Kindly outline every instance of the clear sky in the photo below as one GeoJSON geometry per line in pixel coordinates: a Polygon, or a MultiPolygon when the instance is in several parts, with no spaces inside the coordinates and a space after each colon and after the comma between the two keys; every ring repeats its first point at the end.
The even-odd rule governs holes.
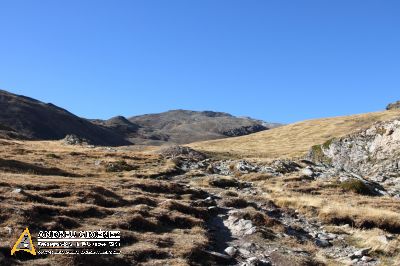
{"type": "Polygon", "coordinates": [[[400,1],[396,0],[290,0],[98,0],[0,0],[0,88],[56,104],[78,115],[89,118],[108,118],[119,114],[127,116],[165,111],[173,109],[212,110],[229,112],[236,115],[245,115],[266,120],[286,123],[305,119],[366,112],[384,109],[387,103],[400,99],[400,1]]]}

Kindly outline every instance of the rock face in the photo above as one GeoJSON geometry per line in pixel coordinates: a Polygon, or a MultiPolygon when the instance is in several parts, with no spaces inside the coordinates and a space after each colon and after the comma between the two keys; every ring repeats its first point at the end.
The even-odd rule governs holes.
{"type": "Polygon", "coordinates": [[[314,146],[309,153],[308,158],[316,162],[328,164],[332,166],[339,171],[352,173],[357,178],[361,180],[363,177],[381,184],[390,185],[395,191],[400,191],[400,120],[385,122],[380,122],[367,129],[351,135],[338,139],[331,140],[321,145],[314,146]]]}
{"type": "Polygon", "coordinates": [[[387,110],[400,109],[400,101],[398,101],[393,103],[392,103],[387,106],[386,108],[387,110]]]}
{"type": "Polygon", "coordinates": [[[393,173],[397,173],[400,168],[400,119],[395,121],[379,123],[368,129],[342,138],[329,141],[319,147],[314,147],[309,156],[317,160],[324,160],[331,163],[335,168],[353,172],[360,175],[375,175],[393,173]]]}
{"type": "Polygon", "coordinates": [[[23,96],[17,95],[4,91],[0,90],[0,124],[3,130],[8,128],[9,134],[16,134],[23,138],[39,140],[57,140],[62,139],[67,135],[75,135],[86,139],[92,143],[98,145],[120,146],[129,144],[129,142],[111,130],[94,124],[87,120],[76,116],[67,111],[52,104],[48,104],[23,96]]]}

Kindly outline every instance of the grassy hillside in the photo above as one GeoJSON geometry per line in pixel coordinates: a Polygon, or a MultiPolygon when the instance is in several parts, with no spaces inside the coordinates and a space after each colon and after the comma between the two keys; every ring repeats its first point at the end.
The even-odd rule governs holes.
{"type": "Polygon", "coordinates": [[[199,142],[188,145],[193,148],[202,151],[238,157],[268,159],[296,157],[304,155],[309,149],[313,145],[322,143],[335,137],[339,137],[368,127],[377,121],[392,120],[390,119],[400,118],[400,110],[390,110],[392,111],[377,112],[348,116],[309,120],[245,136],[227,139],[199,142]]]}

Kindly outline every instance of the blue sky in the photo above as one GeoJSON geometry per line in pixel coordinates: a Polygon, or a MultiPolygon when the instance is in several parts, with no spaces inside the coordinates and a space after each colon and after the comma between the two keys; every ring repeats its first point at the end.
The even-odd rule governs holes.
{"type": "Polygon", "coordinates": [[[331,1],[311,0],[189,0],[107,0],[58,0],[1,0],[0,5],[0,88],[56,104],[81,116],[91,118],[107,118],[121,114],[127,116],[165,111],[172,109],[215,110],[250,116],[266,120],[286,123],[305,119],[359,113],[384,109],[387,103],[400,99],[400,0],[340,0],[331,1]]]}

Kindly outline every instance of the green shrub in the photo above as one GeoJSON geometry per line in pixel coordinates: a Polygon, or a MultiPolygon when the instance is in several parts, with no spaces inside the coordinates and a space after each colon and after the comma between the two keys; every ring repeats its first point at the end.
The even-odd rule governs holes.
{"type": "Polygon", "coordinates": [[[332,159],[326,156],[323,151],[323,147],[327,145],[325,144],[321,145],[316,145],[312,146],[311,151],[312,149],[311,156],[313,161],[315,162],[319,162],[323,163],[330,164],[332,163],[332,159]]]}
{"type": "Polygon", "coordinates": [[[322,147],[325,149],[329,149],[330,146],[334,140],[334,138],[330,139],[327,141],[323,143],[322,147]]]}

